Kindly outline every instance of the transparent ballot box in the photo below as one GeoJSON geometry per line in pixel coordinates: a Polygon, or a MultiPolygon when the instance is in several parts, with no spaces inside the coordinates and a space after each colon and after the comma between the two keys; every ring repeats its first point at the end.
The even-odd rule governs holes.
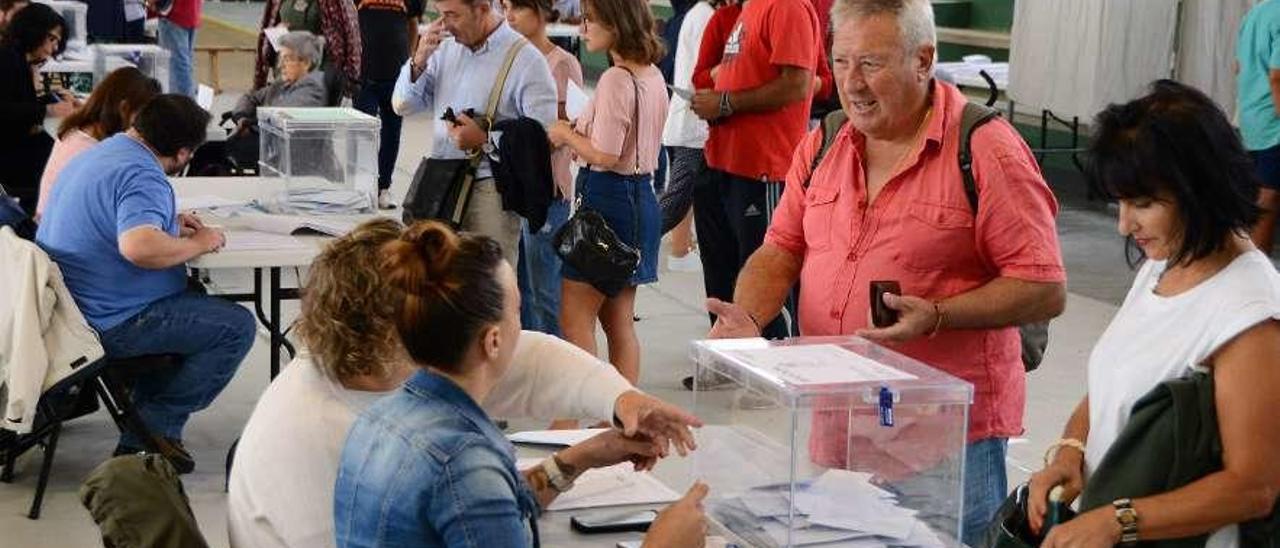
{"type": "Polygon", "coordinates": [[[164,48],[153,44],[95,44],[91,47],[95,79],[99,83],[108,74],[121,66],[134,66],[145,75],[154,79],[159,83],[163,92],[169,92],[170,78],[170,51],[164,48]]]}
{"type": "Polygon", "coordinates": [[[380,119],[349,108],[275,108],[259,107],[257,111],[260,139],[259,174],[264,177],[283,177],[286,181],[286,187],[291,195],[329,191],[344,191],[357,193],[367,209],[374,208],[377,190],[377,154],[379,146],[380,119]]]}
{"type": "Polygon", "coordinates": [[[86,99],[106,75],[116,69],[133,65],[122,58],[114,56],[99,60],[91,47],[85,54],[84,59],[73,59],[68,55],[60,59],[51,60],[43,64],[39,70],[44,89],[52,93],[66,91],[86,99]]]}
{"type": "Polygon", "coordinates": [[[960,546],[963,474],[968,412],[973,386],[910,358],[857,337],[804,337],[780,341],[757,339],[711,340],[694,342],[695,384],[708,384],[709,391],[694,390],[693,410],[707,425],[697,431],[698,449],[692,453],[691,476],[709,484],[710,492],[705,505],[709,519],[725,529],[741,546],[764,547],[823,546],[864,547],[887,546],[935,547],[960,546]]]}

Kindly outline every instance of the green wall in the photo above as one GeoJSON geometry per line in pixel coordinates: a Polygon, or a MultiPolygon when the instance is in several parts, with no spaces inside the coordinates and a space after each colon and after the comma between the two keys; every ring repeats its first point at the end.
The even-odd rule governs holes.
{"type": "Polygon", "coordinates": [[[975,29],[1008,32],[1011,28],[1012,24],[1014,0],[971,0],[972,5],[970,10],[971,14],[970,27],[975,29]]]}
{"type": "MultiPolygon", "coordinates": [[[[1009,32],[1012,24],[1013,8],[1013,0],[934,0],[935,14],[938,26],[958,28],[965,28],[997,32],[1009,32]]],[[[1008,61],[1008,49],[985,48],[945,43],[939,43],[939,59],[943,61],[957,61],[967,54],[984,54],[996,61],[1008,61]]]]}

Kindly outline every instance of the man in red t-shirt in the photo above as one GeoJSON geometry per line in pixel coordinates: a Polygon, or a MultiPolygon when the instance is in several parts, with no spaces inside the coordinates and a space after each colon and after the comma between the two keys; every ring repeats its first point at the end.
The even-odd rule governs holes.
{"type": "MultiPolygon", "coordinates": [[[[710,82],[695,75],[695,85],[701,88],[712,82],[711,89],[699,89],[692,101],[692,109],[711,124],[705,151],[708,168],[699,179],[695,191],[695,222],[698,230],[707,296],[731,300],[736,278],[746,259],[761,245],[773,209],[778,203],[792,153],[806,132],[816,66],[821,51],[819,18],[811,3],[788,0],[750,0],[742,4],[741,12],[726,36],[709,27],[702,43],[702,53],[723,48],[717,63],[710,70],[710,82]]],[[[776,338],[788,335],[789,328],[780,318],[765,328],[765,336],[776,338]]],[[[700,67],[706,59],[700,55],[700,67]]]]}

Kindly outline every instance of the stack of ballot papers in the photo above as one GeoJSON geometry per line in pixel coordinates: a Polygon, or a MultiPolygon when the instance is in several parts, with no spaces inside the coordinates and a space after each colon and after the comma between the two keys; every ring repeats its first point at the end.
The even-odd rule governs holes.
{"type": "Polygon", "coordinates": [[[828,470],[810,482],[798,483],[794,495],[794,506],[786,486],[766,486],[719,498],[708,503],[709,514],[745,540],[759,546],[801,546],[816,545],[860,548],[885,547],[940,548],[946,546],[926,523],[918,518],[916,511],[899,506],[895,495],[873,484],[869,474],[842,470],[828,470]]]}
{"type": "Polygon", "coordinates": [[[356,227],[363,219],[335,218],[324,218],[282,215],[253,214],[241,216],[249,229],[260,232],[283,235],[299,235],[311,233],[337,237],[345,235],[356,227]]]}
{"type": "MultiPolygon", "coordinates": [[[[636,472],[631,463],[622,463],[613,466],[588,470],[579,476],[570,490],[558,496],[546,510],[554,511],[627,505],[672,503],[682,496],[668,487],[648,472],[636,472]]],[[[520,470],[526,470],[541,465],[542,459],[519,459],[516,466],[520,470]]]]}
{"type": "Polygon", "coordinates": [[[345,188],[299,188],[290,189],[267,198],[261,198],[254,201],[253,205],[268,213],[281,214],[314,215],[340,215],[370,213],[374,211],[371,195],[367,193],[345,188]]]}
{"type": "Polygon", "coordinates": [[[190,210],[210,210],[233,209],[243,208],[248,205],[249,200],[236,200],[213,195],[197,195],[195,196],[178,197],[176,201],[177,209],[185,211],[190,210]]]}

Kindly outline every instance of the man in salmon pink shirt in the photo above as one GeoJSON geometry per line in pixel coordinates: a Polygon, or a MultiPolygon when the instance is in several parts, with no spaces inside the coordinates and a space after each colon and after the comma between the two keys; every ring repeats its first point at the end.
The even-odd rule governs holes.
{"type": "MultiPolygon", "coordinates": [[[[821,48],[818,18],[811,2],[790,0],[749,0],[741,5],[741,13],[731,23],[731,30],[723,38],[717,30],[720,23],[709,24],[700,52],[699,69],[708,64],[703,54],[720,50],[712,69],[694,72],[706,75],[706,81],[695,74],[694,83],[699,89],[691,101],[691,109],[710,124],[705,150],[708,168],[700,175],[694,190],[694,209],[707,295],[723,299],[732,298],[734,281],[746,259],[763,241],[769,217],[780,197],[791,154],[806,132],[815,71],[821,48]]],[[[781,320],[765,327],[770,337],[785,337],[789,331],[781,320]]],[[[722,19],[735,5],[712,19],[722,19]]]]}
{"type": "MultiPolygon", "coordinates": [[[[978,199],[976,213],[968,202],[958,161],[960,118],[967,99],[956,88],[933,78],[936,33],[928,0],[836,0],[833,12],[835,82],[848,121],[810,178],[810,167],[821,144],[821,131],[812,132],[798,147],[786,179],[786,188],[762,246],[749,259],[737,281],[734,304],[710,298],[707,309],[718,316],[711,337],[758,337],[759,327],[777,316],[787,293],[799,281],[799,323],[802,336],[859,334],[973,384],[974,389],[965,455],[963,541],[975,546],[1007,492],[1005,461],[1007,438],[1021,434],[1026,389],[1017,325],[1047,320],[1061,313],[1065,300],[1065,275],[1055,225],[1057,203],[1024,142],[1008,122],[998,118],[977,128],[971,142],[978,199]],[[870,281],[898,280],[903,296],[885,295],[884,302],[898,313],[897,323],[878,329],[870,327],[870,281]]],[[[867,448],[880,450],[875,470],[892,469],[904,476],[925,474],[960,455],[929,454],[918,440],[890,440],[873,422],[814,413],[809,451],[816,465],[851,469],[866,466],[867,448]]]]}

